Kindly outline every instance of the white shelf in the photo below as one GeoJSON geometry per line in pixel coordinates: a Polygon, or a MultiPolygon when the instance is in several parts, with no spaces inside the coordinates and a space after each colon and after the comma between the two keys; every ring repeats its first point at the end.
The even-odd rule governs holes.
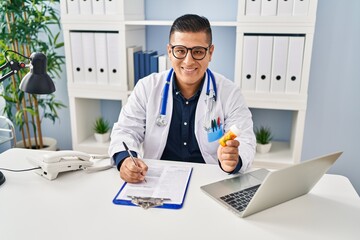
{"type": "Polygon", "coordinates": [[[256,167],[262,167],[266,168],[275,169],[286,167],[294,163],[292,150],[290,147],[290,143],[286,142],[284,142],[274,141],[273,143],[272,141],[272,146],[270,152],[264,154],[256,153],[253,166],[256,167]]]}
{"type": "MultiPolygon", "coordinates": [[[[127,84],[126,50],[129,45],[142,45],[146,50],[149,40],[148,31],[153,31],[151,27],[147,30],[146,26],[159,26],[156,30],[171,26],[176,16],[170,12],[161,15],[161,19],[152,19],[159,14],[146,14],[146,7],[145,0],[118,0],[117,14],[111,15],[70,15],[66,13],[66,0],[61,0],[62,21],[64,36],[67,73],[68,78],[69,104],[71,118],[73,149],[87,152],[103,154],[107,152],[108,144],[97,143],[91,133],[91,125],[96,115],[103,114],[101,100],[115,100],[125,104],[131,91],[127,84]],[[118,72],[121,80],[116,84],[102,85],[86,83],[85,79],[73,79],[71,66],[70,31],[82,31],[103,32],[110,31],[119,33],[118,54],[121,59],[121,65],[118,72]]],[[[292,111],[292,127],[289,142],[274,142],[270,154],[256,154],[254,167],[281,168],[296,163],[300,161],[307,103],[307,97],[312,47],[316,16],[317,0],[309,0],[308,12],[302,16],[245,16],[246,0],[237,0],[233,7],[237,10],[237,15],[229,17],[222,14],[215,14],[213,10],[208,17],[213,27],[213,32],[231,27],[235,29],[233,35],[221,35],[235,41],[234,55],[230,58],[235,60],[234,67],[234,82],[241,87],[243,59],[242,60],[244,37],[247,34],[286,35],[303,35],[305,39],[301,77],[301,85],[298,93],[284,93],[242,92],[249,107],[259,109],[282,110],[292,111]]],[[[202,10],[212,10],[213,6],[206,6],[207,0],[202,0],[195,4],[202,10]]],[[[171,8],[173,4],[179,4],[174,0],[170,0],[165,3],[171,8]]],[[[189,4],[188,8],[190,13],[193,8],[189,4]]]]}

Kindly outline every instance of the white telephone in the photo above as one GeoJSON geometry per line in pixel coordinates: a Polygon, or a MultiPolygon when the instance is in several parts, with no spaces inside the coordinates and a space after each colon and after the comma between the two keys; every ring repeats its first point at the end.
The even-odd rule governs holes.
{"type": "Polygon", "coordinates": [[[77,170],[96,171],[105,170],[111,168],[113,164],[109,163],[108,165],[98,167],[94,167],[94,160],[110,159],[108,156],[95,156],[82,152],[78,151],[66,150],[61,150],[63,151],[48,152],[42,155],[40,158],[28,157],[29,161],[36,166],[42,167],[36,171],[36,173],[50,180],[52,180],[56,178],[60,172],[64,172],[77,170]]]}

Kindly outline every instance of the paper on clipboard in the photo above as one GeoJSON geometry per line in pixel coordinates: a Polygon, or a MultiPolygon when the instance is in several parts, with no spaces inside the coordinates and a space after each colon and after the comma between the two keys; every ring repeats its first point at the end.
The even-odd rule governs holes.
{"type": "Polygon", "coordinates": [[[173,208],[177,209],[182,207],[192,170],[192,167],[187,166],[154,164],[149,164],[149,168],[146,177],[146,182],[138,183],[137,184],[125,183],[115,197],[113,201],[115,204],[130,205],[134,205],[131,203],[132,197],[147,198],[160,199],[164,199],[164,204],[159,207],[168,208],[173,208]]]}

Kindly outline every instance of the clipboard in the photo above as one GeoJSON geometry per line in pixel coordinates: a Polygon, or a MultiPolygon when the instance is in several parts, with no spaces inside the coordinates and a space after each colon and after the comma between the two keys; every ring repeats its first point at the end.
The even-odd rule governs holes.
{"type": "Polygon", "coordinates": [[[145,209],[152,208],[178,209],[182,208],[186,195],[192,172],[192,167],[177,165],[167,165],[155,163],[156,164],[149,164],[149,169],[146,176],[146,182],[134,184],[128,183],[125,182],[113,199],[113,203],[118,205],[139,206],[145,209]]]}

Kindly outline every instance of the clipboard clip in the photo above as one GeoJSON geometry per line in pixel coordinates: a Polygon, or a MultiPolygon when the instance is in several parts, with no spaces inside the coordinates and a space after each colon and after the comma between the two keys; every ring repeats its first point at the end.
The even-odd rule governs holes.
{"type": "Polygon", "coordinates": [[[131,203],[143,208],[143,209],[147,209],[163,205],[165,200],[172,200],[169,198],[159,198],[143,197],[133,196],[129,196],[127,197],[131,198],[131,203]]]}

